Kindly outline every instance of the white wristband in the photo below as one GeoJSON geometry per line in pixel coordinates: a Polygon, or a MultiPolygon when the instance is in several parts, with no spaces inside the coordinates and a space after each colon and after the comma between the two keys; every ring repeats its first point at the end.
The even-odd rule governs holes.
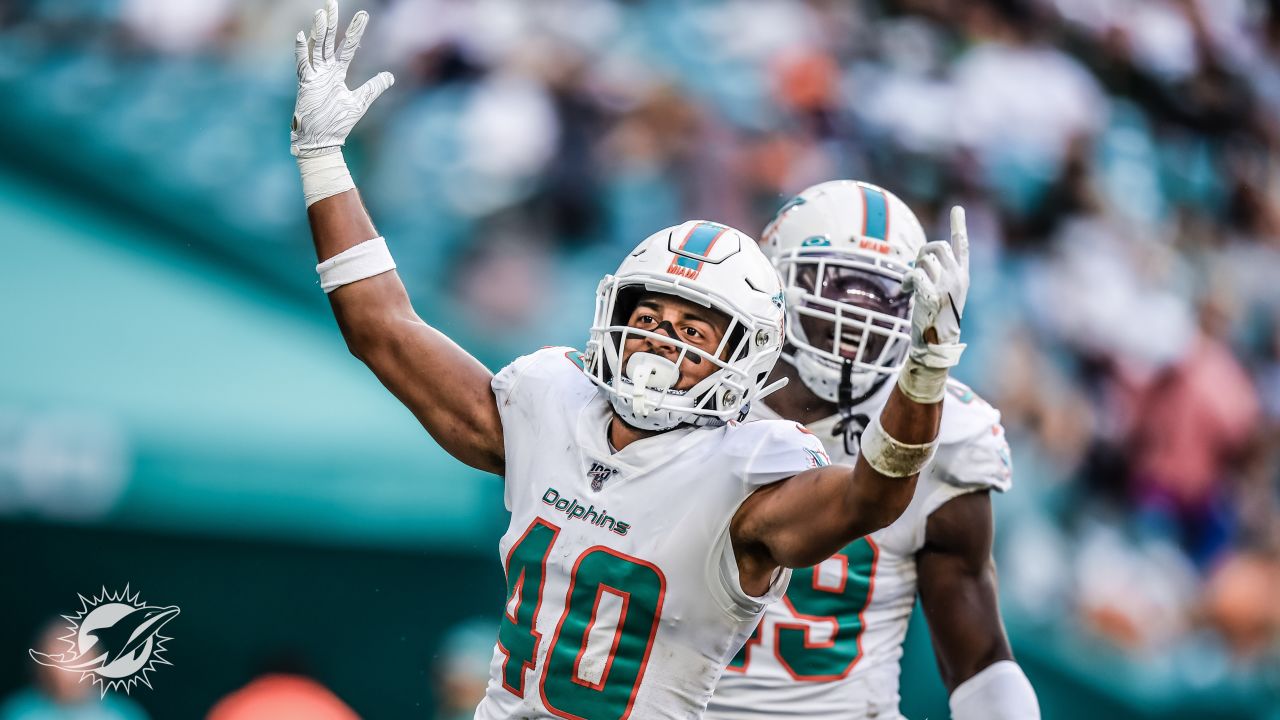
{"type": "Polygon", "coordinates": [[[860,439],[860,452],[873,469],[883,475],[890,477],[908,477],[919,473],[932,458],[937,446],[936,440],[922,444],[905,444],[886,434],[877,415],[863,432],[860,439]]]}
{"type": "Polygon", "coordinates": [[[321,289],[327,294],[339,287],[396,269],[396,265],[383,238],[377,237],[354,246],[318,264],[316,270],[320,276],[321,289]]]}
{"type": "Polygon", "coordinates": [[[949,704],[953,720],[1040,720],[1040,712],[1035,692],[1020,666],[1008,659],[994,663],[959,685],[950,696],[949,704]]]}
{"type": "Polygon", "coordinates": [[[297,163],[300,171],[306,206],[308,207],[320,200],[355,188],[341,151],[335,152],[313,157],[297,157],[297,163]]]}

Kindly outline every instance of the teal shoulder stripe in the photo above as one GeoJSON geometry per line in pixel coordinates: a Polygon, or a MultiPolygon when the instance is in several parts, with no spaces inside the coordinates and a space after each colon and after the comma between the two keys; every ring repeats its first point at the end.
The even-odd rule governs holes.
{"type": "Polygon", "coordinates": [[[887,202],[884,192],[863,186],[861,188],[864,200],[865,215],[864,220],[864,235],[875,239],[886,240],[888,222],[887,211],[887,202]]]}

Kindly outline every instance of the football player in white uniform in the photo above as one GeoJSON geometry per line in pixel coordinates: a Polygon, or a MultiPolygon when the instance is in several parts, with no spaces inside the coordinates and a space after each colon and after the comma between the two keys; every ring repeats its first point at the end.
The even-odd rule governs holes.
{"type": "Polygon", "coordinates": [[[299,32],[296,45],[299,88],[290,148],[298,158],[323,287],[350,349],[408,407],[437,442],[463,463],[504,476],[510,525],[499,546],[509,589],[479,718],[688,718],[701,716],[719,674],[756,625],[765,605],[781,595],[793,567],[807,567],[897,518],[912,498],[916,476],[936,447],[944,379],[960,353],[955,322],[967,287],[966,251],[936,242],[919,274],[913,318],[920,331],[902,380],[863,435],[855,466],[831,466],[820,442],[793,421],[740,423],[750,402],[762,396],[784,340],[783,293],[776,271],[752,239],[721,225],[693,220],[646,238],[599,287],[586,353],[551,347],[520,358],[495,375],[415,314],[386,247],[360,201],[340,152],[345,136],[391,79],[381,74],[353,93],[345,85],[345,72],[368,18],[358,12],[339,46],[336,2],[316,13],[310,38],[299,32]]]}
{"type": "MultiPolygon", "coordinates": [[[[814,567],[796,571],[782,602],[769,606],[761,623],[722,677],[706,716],[718,720],[752,720],[766,718],[898,719],[900,658],[909,619],[919,592],[955,720],[1026,720],[1040,717],[1034,692],[1012,656],[999,615],[991,550],[993,528],[989,490],[1006,491],[1012,482],[1009,455],[998,411],[953,379],[946,384],[938,452],[920,475],[915,496],[904,514],[891,525],[856,541],[814,567]]],[[[912,352],[911,268],[926,240],[919,222],[902,200],[877,186],[842,179],[813,186],[786,203],[764,233],[763,245],[779,270],[788,294],[786,351],[772,378],[792,380],[784,389],[752,407],[751,418],[796,420],[818,436],[834,462],[852,463],[858,455],[858,436],[880,412],[912,352]]]]}

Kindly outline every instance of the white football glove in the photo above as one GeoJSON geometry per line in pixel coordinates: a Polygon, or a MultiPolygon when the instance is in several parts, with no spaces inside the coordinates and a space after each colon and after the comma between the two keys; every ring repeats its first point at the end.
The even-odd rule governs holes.
{"type": "Polygon", "coordinates": [[[908,396],[919,402],[938,402],[944,391],[947,369],[958,363],[965,346],[960,340],[960,326],[969,287],[969,249],[964,209],[956,205],[950,212],[951,242],[935,241],[926,244],[920,249],[915,266],[903,280],[903,289],[913,293],[911,344],[908,351],[908,363],[899,379],[899,385],[908,396]],[[931,342],[925,337],[932,328],[935,342],[931,342]]]}
{"type": "Polygon", "coordinates": [[[318,157],[339,151],[351,129],[364,114],[372,102],[394,83],[394,77],[388,72],[381,72],[353,92],[345,84],[347,69],[366,27],[368,15],[363,9],[355,15],[348,28],[341,48],[335,51],[338,21],[338,8],[336,0],[328,0],[324,9],[316,11],[310,37],[301,32],[295,38],[295,49],[299,86],[291,130],[291,153],[300,158],[318,157]]]}

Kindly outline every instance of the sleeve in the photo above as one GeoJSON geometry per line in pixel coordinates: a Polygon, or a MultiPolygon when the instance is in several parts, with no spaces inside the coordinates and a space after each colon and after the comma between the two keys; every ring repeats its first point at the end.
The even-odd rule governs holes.
{"type": "Polygon", "coordinates": [[[797,423],[786,421],[755,421],[763,425],[767,424],[745,465],[743,479],[748,488],[752,489],[786,479],[806,470],[833,464],[818,438],[808,430],[797,423]]]}
{"type": "MultiPolygon", "coordinates": [[[[576,350],[564,347],[548,347],[517,358],[493,376],[491,383],[503,428],[505,454],[508,459],[517,457],[520,449],[528,442],[527,438],[534,435],[525,428],[536,428],[539,421],[538,414],[547,411],[545,400],[551,384],[548,379],[554,375],[556,363],[564,363],[567,367],[576,355],[576,350]]],[[[504,500],[508,511],[512,506],[512,484],[508,482],[505,487],[504,500]]]]}
{"type": "Polygon", "coordinates": [[[544,347],[532,353],[517,358],[493,376],[491,384],[505,427],[510,411],[514,408],[525,406],[532,402],[540,402],[550,383],[559,382],[569,368],[576,367],[575,374],[582,370],[581,357],[577,350],[567,347],[544,347]],[[543,381],[525,381],[528,376],[535,376],[543,381]]]}
{"type": "Polygon", "coordinates": [[[998,422],[982,429],[975,435],[961,442],[944,445],[940,448],[929,471],[936,482],[926,500],[923,510],[926,517],[950,500],[965,493],[984,490],[1008,491],[1012,484],[1012,462],[1009,448],[1003,427],[998,422]]]}
{"type": "Polygon", "coordinates": [[[500,411],[516,402],[518,386],[530,367],[537,362],[541,351],[516,358],[495,374],[491,381],[491,385],[500,411]]]}
{"type": "Polygon", "coordinates": [[[736,556],[730,536],[729,525],[726,521],[725,527],[717,534],[715,544],[710,555],[711,562],[706,575],[712,598],[725,613],[736,620],[747,621],[755,617],[769,605],[780,600],[787,590],[792,572],[790,568],[778,567],[766,592],[760,596],[751,596],[742,590],[736,556]]]}

